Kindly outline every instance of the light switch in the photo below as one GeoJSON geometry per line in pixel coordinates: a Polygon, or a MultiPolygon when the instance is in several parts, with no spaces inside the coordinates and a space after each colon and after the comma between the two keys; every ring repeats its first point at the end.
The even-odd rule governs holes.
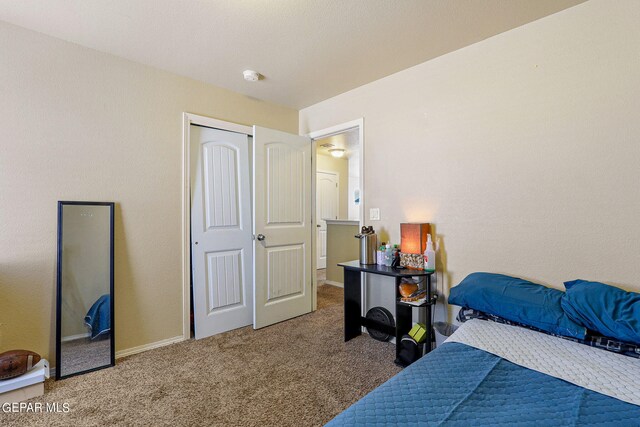
{"type": "Polygon", "coordinates": [[[373,221],[377,221],[380,220],[380,209],[378,208],[370,208],[370,217],[369,219],[373,221]]]}

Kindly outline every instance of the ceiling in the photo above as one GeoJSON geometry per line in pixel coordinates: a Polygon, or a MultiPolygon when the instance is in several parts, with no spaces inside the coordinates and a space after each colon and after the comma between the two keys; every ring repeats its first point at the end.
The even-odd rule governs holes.
{"type": "Polygon", "coordinates": [[[315,140],[318,154],[331,155],[330,149],[341,149],[345,150],[344,154],[344,158],[350,158],[352,154],[359,152],[359,128],[356,128],[324,138],[315,140]]]}
{"type": "Polygon", "coordinates": [[[580,3],[585,0],[234,0],[0,0],[0,20],[88,47],[229,89],[256,98],[299,109],[404,69],[580,3]],[[242,73],[246,69],[256,70],[265,77],[260,82],[250,83],[243,80],[242,73]]]}

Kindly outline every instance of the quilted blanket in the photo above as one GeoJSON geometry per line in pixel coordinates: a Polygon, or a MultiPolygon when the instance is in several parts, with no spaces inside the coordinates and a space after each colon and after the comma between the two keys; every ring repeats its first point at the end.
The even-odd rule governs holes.
{"type": "MultiPolygon", "coordinates": [[[[356,425],[492,426],[566,426],[570,425],[589,426],[601,425],[622,426],[640,426],[640,406],[620,400],[532,369],[526,368],[489,352],[458,342],[446,342],[440,347],[407,368],[373,391],[329,422],[329,426],[356,425]]],[[[614,389],[617,381],[615,377],[609,381],[614,389]]],[[[505,345],[516,345],[506,340],[502,340],[505,345]]],[[[455,341],[457,332],[449,339],[455,341]]]]}
{"type": "Polygon", "coordinates": [[[570,383],[640,406],[640,359],[630,357],[581,344],[577,342],[515,326],[480,320],[471,320],[463,325],[453,336],[449,337],[448,342],[459,342],[494,354],[519,365],[566,381],[570,383]]]}
{"type": "Polygon", "coordinates": [[[98,299],[92,306],[87,313],[85,317],[85,325],[89,326],[91,339],[108,334],[111,329],[111,310],[110,295],[107,294],[100,297],[98,299]]]}

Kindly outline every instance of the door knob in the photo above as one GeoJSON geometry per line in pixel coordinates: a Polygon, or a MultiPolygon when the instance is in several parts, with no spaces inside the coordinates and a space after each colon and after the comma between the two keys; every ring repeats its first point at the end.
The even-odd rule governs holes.
{"type": "Polygon", "coordinates": [[[258,234],[256,237],[256,238],[258,241],[262,241],[265,240],[265,236],[262,234],[258,234]]]}
{"type": "Polygon", "coordinates": [[[317,228],[321,228],[321,225],[319,224],[317,224],[317,228]]]}

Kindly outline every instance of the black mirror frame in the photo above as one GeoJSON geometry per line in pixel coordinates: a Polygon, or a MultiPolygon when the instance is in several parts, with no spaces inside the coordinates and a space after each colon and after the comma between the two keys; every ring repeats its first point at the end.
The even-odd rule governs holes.
{"type": "Polygon", "coordinates": [[[56,307],[56,364],[55,379],[58,380],[110,367],[115,366],[115,348],[114,285],[114,219],[115,203],[111,202],[64,201],[58,201],[57,267],[56,278],[57,284],[56,307]],[[106,206],[110,208],[110,312],[111,320],[110,343],[110,362],[109,364],[85,370],[66,375],[61,375],[61,321],[62,315],[61,311],[62,303],[62,257],[63,207],[66,205],[79,205],[106,206]]]}

